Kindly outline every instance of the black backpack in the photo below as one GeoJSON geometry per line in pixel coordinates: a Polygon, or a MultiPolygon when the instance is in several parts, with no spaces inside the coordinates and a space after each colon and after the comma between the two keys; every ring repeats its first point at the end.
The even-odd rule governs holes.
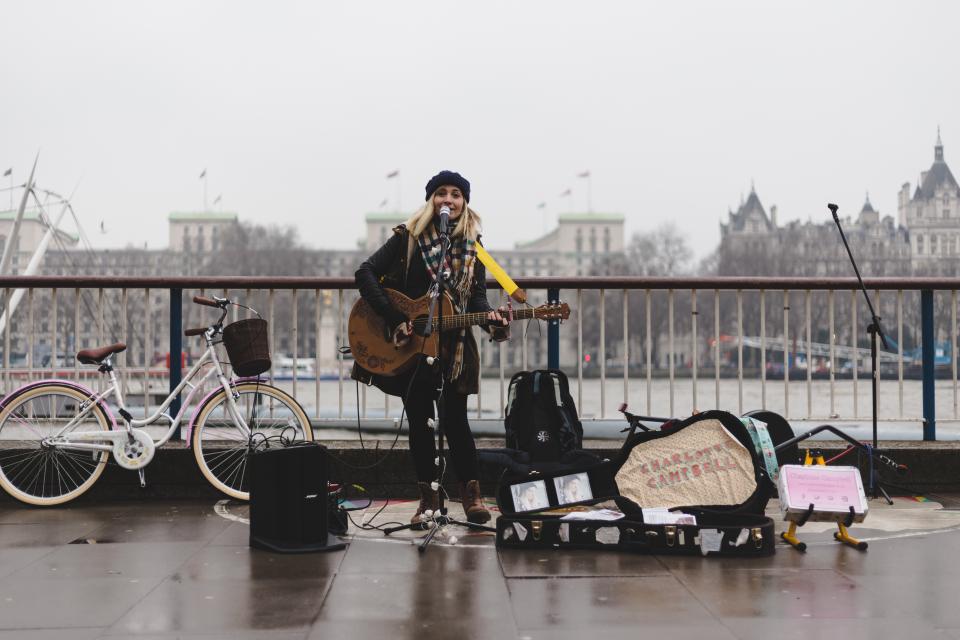
{"type": "Polygon", "coordinates": [[[528,453],[532,462],[558,461],[566,452],[582,448],[583,429],[570,393],[566,375],[560,370],[548,369],[546,370],[522,371],[515,374],[509,384],[507,405],[505,411],[506,448],[522,450],[528,453]]]}

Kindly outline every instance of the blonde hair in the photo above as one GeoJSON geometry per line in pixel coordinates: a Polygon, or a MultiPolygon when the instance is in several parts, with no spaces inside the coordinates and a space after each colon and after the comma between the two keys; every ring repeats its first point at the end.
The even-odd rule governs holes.
{"type": "MultiPolygon", "coordinates": [[[[465,202],[464,210],[457,220],[451,236],[455,238],[462,237],[475,241],[481,232],[480,215],[465,202]]],[[[435,208],[433,202],[433,193],[420,209],[415,212],[405,223],[406,228],[415,237],[419,237],[432,221],[435,214],[435,208]]]]}

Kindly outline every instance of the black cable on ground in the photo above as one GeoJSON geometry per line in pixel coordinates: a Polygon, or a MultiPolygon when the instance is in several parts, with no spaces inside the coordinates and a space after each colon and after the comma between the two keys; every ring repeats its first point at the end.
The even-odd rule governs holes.
{"type": "MultiPolygon", "coordinates": [[[[401,416],[397,423],[394,439],[386,453],[376,461],[368,465],[353,465],[341,459],[331,458],[338,464],[355,471],[374,470],[387,459],[390,454],[394,452],[400,436],[405,415],[406,405],[425,355],[426,335],[422,340],[418,361],[408,383],[402,402],[401,416]]],[[[384,500],[384,504],[364,523],[357,525],[348,512],[348,517],[351,523],[359,529],[364,530],[381,530],[389,525],[398,525],[403,523],[395,522],[389,522],[376,525],[371,524],[386,508],[391,503],[391,499],[388,495],[384,500]]],[[[356,381],[356,388],[357,426],[358,436],[361,446],[361,450],[366,451],[365,444],[363,438],[360,411],[360,402],[359,381],[356,381]]],[[[374,482],[380,484],[385,495],[387,493],[385,485],[374,482]]],[[[352,485],[366,492],[366,490],[356,484],[352,485]]],[[[375,450],[379,451],[379,439],[375,450]]],[[[371,497],[367,509],[373,503],[371,497]]]]}

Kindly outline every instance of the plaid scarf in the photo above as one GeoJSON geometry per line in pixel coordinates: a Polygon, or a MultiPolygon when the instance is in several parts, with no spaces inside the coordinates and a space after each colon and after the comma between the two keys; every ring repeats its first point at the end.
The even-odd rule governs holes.
{"type": "MultiPolygon", "coordinates": [[[[437,270],[450,272],[447,288],[451,295],[455,313],[465,313],[471,292],[476,254],[476,241],[464,237],[451,239],[451,245],[448,249],[442,270],[440,264],[441,240],[435,224],[430,224],[418,238],[418,243],[428,273],[435,282],[437,270]]],[[[466,338],[467,328],[461,328],[457,337],[457,343],[449,371],[449,379],[452,381],[457,379],[462,371],[464,347],[466,338]]],[[[434,285],[429,294],[436,297],[440,291],[434,285]]]]}

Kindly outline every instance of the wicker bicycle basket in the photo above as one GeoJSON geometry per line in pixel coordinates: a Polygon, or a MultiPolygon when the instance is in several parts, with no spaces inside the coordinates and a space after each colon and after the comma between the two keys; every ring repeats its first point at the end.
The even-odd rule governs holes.
{"type": "Polygon", "coordinates": [[[228,354],[230,362],[236,374],[240,376],[256,376],[272,368],[268,340],[267,321],[259,318],[250,318],[231,323],[223,329],[223,342],[228,354]]]}

